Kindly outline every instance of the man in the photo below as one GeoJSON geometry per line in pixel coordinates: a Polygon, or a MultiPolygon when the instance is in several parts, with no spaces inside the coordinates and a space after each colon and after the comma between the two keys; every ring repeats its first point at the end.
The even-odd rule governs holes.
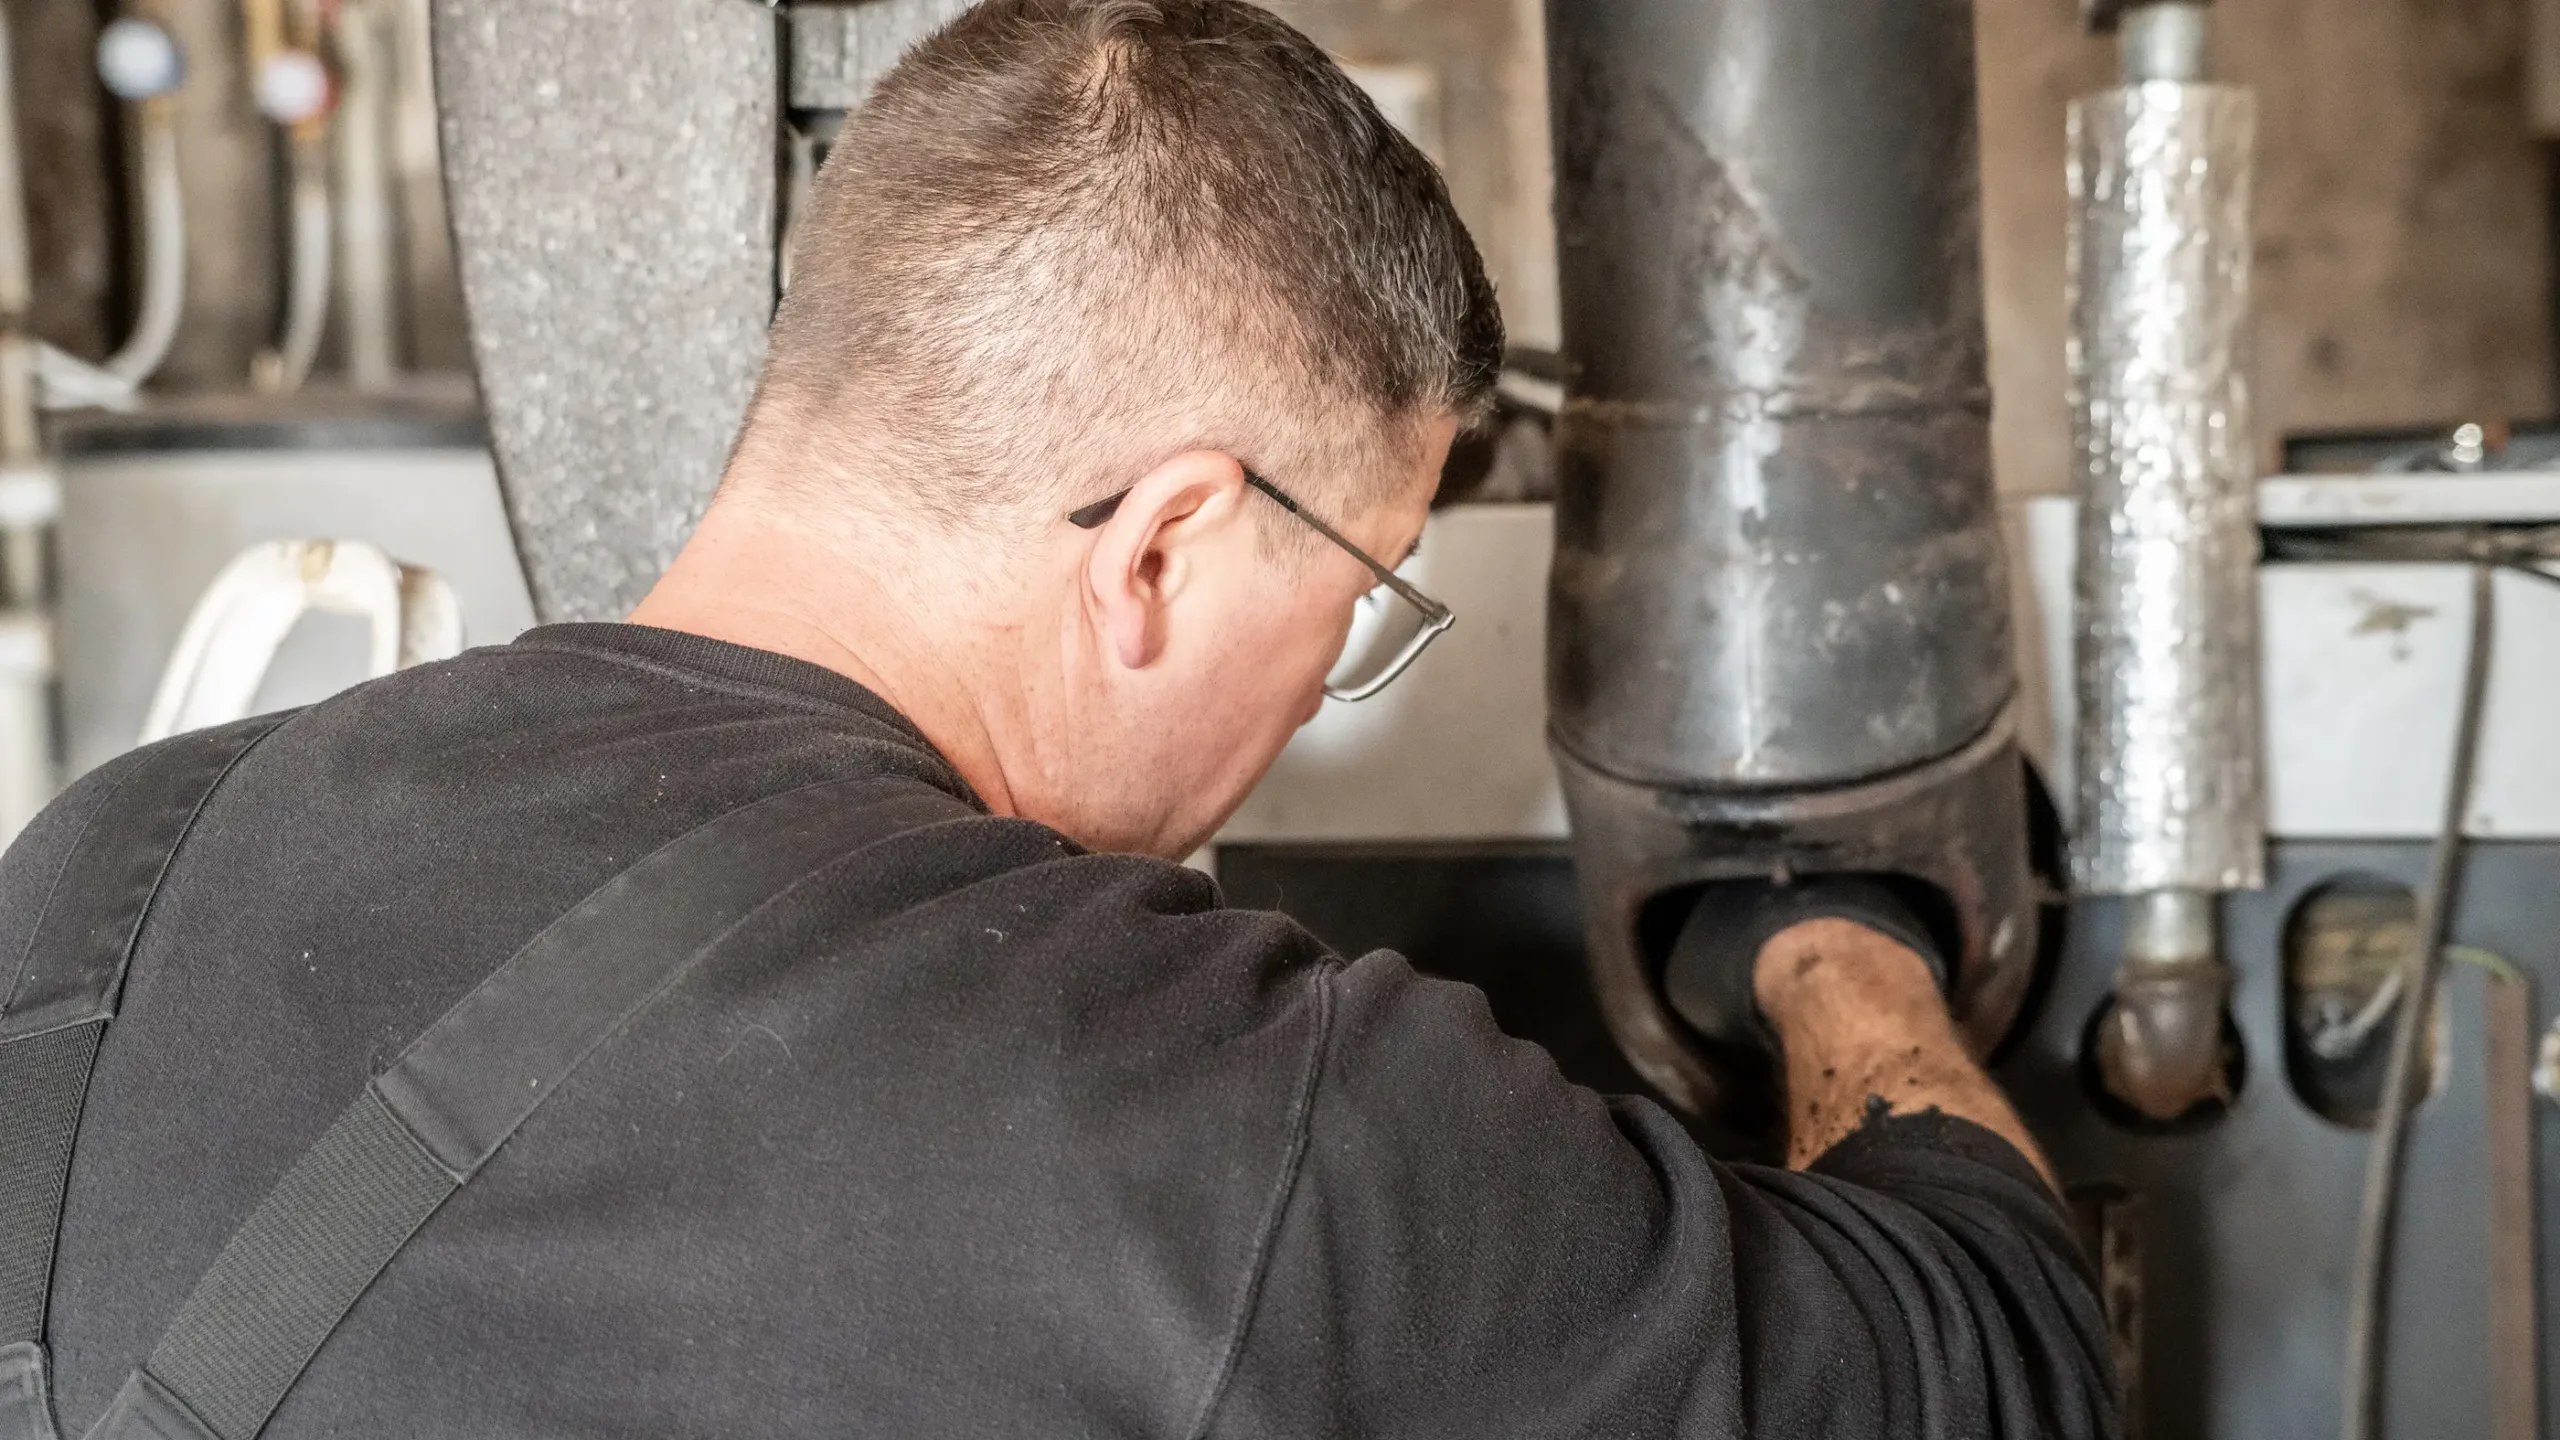
{"type": "MultiPolygon", "coordinates": [[[[1212,884],[1181,867],[1321,703],[1356,604],[1415,545],[1450,439],[1486,402],[1501,344],[1490,287],[1436,175],[1305,39],[1238,0],[992,0],[916,51],[847,125],[815,193],[763,383],[714,506],[631,625],[562,625],[364,687],[253,732],[169,856],[117,831],[151,751],[84,778],[0,864],[0,930],[18,958],[104,855],[150,904],[81,1118],[44,1333],[62,1428],[80,1434],[146,1360],[180,1408],[221,1409],[174,1377],[216,1256],[358,1098],[595,903],[671,905],[762,836],[722,820],[855,781],[922,807],[805,872],[782,873],[513,1112],[519,1122],[364,1286],[263,1429],[270,1436],[2100,1435],[2111,1426],[2098,1320],[2063,1221],[2014,1115],[1962,1052],[1919,954],[1817,908],[1734,961],[1786,1054],[1796,1172],[1712,1164],[1658,1107],[1583,1093],[1492,1026],[1479,996],[1381,956],[1338,958],[1282,917],[1224,909],[1212,884]]],[[[588,998],[567,989],[499,1016],[539,1025],[588,998]]],[[[331,1227],[284,1227],[277,1247],[334,1244],[331,1227]]],[[[567,948],[603,984],[628,957],[567,948]]]]}

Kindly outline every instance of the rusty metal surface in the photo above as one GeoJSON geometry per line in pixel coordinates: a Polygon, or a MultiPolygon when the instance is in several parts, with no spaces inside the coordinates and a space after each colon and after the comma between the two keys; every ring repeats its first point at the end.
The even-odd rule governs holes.
{"type": "Polygon", "coordinates": [[[1979,250],[1971,8],[1958,0],[1587,5],[1557,2],[1549,10],[1567,401],[1558,427],[1559,545],[1551,592],[1550,681],[1556,743],[1588,766],[1640,783],[1754,787],[1841,784],[1942,757],[1984,732],[2013,690],[2004,568],[1989,467],[1979,250]]]}
{"type": "Polygon", "coordinates": [[[2075,886],[2091,894],[2251,889],[2263,880],[2264,784],[2258,709],[2255,466],[2247,368],[2250,190],[2256,114],[2249,94],[2226,86],[2153,82],[2087,96],[2071,109],[2071,387],[2082,512],[2076,603],[2078,715],[2075,886]]]}
{"type": "Polygon", "coordinates": [[[538,613],[545,620],[618,618],[646,591],[692,527],[715,485],[752,389],[772,308],[781,89],[779,20],[762,6],[731,0],[670,7],[649,0],[436,0],[434,40],[446,174],[475,354],[510,517],[538,613]]]}
{"type": "Polygon", "coordinates": [[[1639,1073],[1675,1105],[1716,1122],[1749,1125],[1748,1057],[1717,1052],[1676,1018],[1661,998],[1657,973],[1669,943],[1667,911],[1684,889],[1712,880],[1794,873],[1887,873],[1921,881],[1945,896],[1956,933],[1954,1008],[1960,1026],[1978,1053],[1993,1050],[2016,1021],[2032,978],[2039,934],[2035,890],[2025,862],[2026,776],[2005,711],[1979,739],[1937,763],[1878,782],[1786,795],[1663,791],[1623,781],[1557,755],[1573,829],[1593,985],[1609,1027],[1639,1073]]]}
{"type": "Polygon", "coordinates": [[[1645,1077],[1687,1110],[1735,1121],[1757,1106],[1752,1056],[1716,1053],[1669,1015],[1656,981],[1683,888],[1720,878],[1857,871],[1919,880],[1943,898],[1956,944],[1958,1014],[1986,1050],[2015,1017],[2032,968],[2038,915],[2028,871],[2023,770],[2012,739],[2008,581],[1989,468],[1971,7],[1965,0],[1667,0],[1603,5],[1549,0],[1565,400],[1556,424],[1557,537],[1547,642],[1550,730],[1576,838],[1594,980],[1611,1028],[1645,1077]]]}

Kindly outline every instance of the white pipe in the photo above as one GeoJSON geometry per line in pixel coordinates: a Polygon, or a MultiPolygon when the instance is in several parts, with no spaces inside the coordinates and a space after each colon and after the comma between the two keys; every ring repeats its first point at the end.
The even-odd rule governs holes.
{"type": "Polygon", "coordinates": [[[152,100],[142,105],[141,137],[144,252],[142,297],[133,332],[101,368],[131,388],[137,388],[163,364],[179,328],[185,293],[186,235],[175,126],[166,104],[152,100]]]}
{"type": "Polygon", "coordinates": [[[9,843],[52,798],[57,787],[53,766],[51,685],[54,673],[50,623],[38,612],[19,610],[0,613],[0,846],[9,843]]]}
{"type": "MultiPolygon", "coordinates": [[[[0,19],[0,491],[9,496],[37,496],[37,504],[0,508],[0,597],[12,606],[33,607],[42,602],[47,585],[42,566],[44,530],[50,519],[48,497],[58,497],[59,485],[44,449],[38,414],[43,348],[26,330],[33,298],[31,248],[24,199],[22,162],[15,120],[15,90],[8,31],[0,19]]],[[[14,736],[0,740],[0,751],[16,745],[14,736]]],[[[18,759],[13,753],[0,766],[4,770],[18,759]]]]}
{"type": "Polygon", "coordinates": [[[357,391],[381,392],[397,378],[399,345],[398,254],[390,173],[389,113],[394,81],[384,18],[374,5],[350,0],[340,10],[336,32],[343,69],[343,89],[333,126],[337,229],[337,295],[348,380],[357,391]]]}
{"type": "Polygon", "coordinates": [[[460,653],[464,639],[459,604],[449,584],[432,571],[399,564],[374,546],[352,541],[304,540],[266,542],[244,551],[220,572],[191,611],[153,698],[139,742],[147,744],[174,734],[248,716],[277,650],[304,614],[313,610],[364,617],[370,624],[369,679],[460,653]]]}
{"type": "Polygon", "coordinates": [[[184,303],[186,248],[183,199],[174,120],[167,97],[183,79],[183,60],[165,32],[146,21],[129,18],[112,23],[102,34],[98,54],[99,78],[118,98],[137,107],[143,249],[140,304],[133,331],[116,354],[96,365],[50,346],[38,346],[39,403],[46,409],[132,408],[138,389],[164,362],[179,327],[184,303]]]}
{"type": "Polygon", "coordinates": [[[262,391],[289,394],[299,390],[307,380],[317,358],[329,311],[333,216],[321,144],[297,139],[293,147],[292,216],[286,321],[283,335],[276,348],[259,355],[255,379],[262,391]]]}
{"type": "Polygon", "coordinates": [[[0,11],[0,500],[19,498],[30,515],[0,513],[0,534],[8,541],[10,574],[0,577],[17,603],[0,615],[0,844],[6,844],[50,799],[54,790],[51,687],[54,676],[50,618],[32,602],[41,599],[46,577],[26,553],[31,547],[40,559],[45,511],[59,496],[58,481],[44,451],[37,409],[42,348],[25,330],[33,300],[33,272],[18,134],[13,62],[5,9],[0,11]]]}

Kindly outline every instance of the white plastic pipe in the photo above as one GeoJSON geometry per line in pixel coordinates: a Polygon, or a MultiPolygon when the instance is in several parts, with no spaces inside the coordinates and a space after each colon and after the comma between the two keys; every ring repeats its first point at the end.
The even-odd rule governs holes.
{"type": "Polygon", "coordinates": [[[398,256],[389,146],[394,77],[386,18],[375,4],[349,0],[340,7],[336,32],[343,69],[343,88],[332,127],[337,235],[337,298],[347,377],[355,390],[372,393],[388,389],[397,377],[399,345],[398,256]]]}
{"type": "Polygon", "coordinates": [[[0,847],[12,840],[53,797],[56,789],[53,756],[51,687],[55,672],[50,621],[39,612],[20,609],[0,612],[0,847]]]}
{"type": "Polygon", "coordinates": [[[175,125],[165,103],[145,102],[142,108],[141,135],[144,261],[141,300],[134,329],[120,348],[100,368],[130,389],[138,389],[165,361],[179,327],[185,296],[186,234],[175,125]]]}
{"type": "Polygon", "coordinates": [[[129,17],[113,23],[102,33],[97,56],[100,79],[114,95],[137,107],[143,250],[139,308],[132,333],[110,359],[95,365],[48,345],[37,354],[41,404],[48,409],[99,408],[130,409],[141,385],[164,363],[179,328],[185,297],[186,235],[175,123],[168,97],[184,79],[184,60],[165,30],[144,20],[129,17]]]}
{"type": "Polygon", "coordinates": [[[324,335],[330,302],[334,226],[323,144],[298,139],[293,146],[291,226],[285,329],[276,347],[259,355],[254,379],[260,390],[287,395],[299,390],[311,374],[324,335]]]}
{"type": "Polygon", "coordinates": [[[459,603],[448,583],[433,571],[399,564],[375,546],[350,541],[302,540],[267,542],[244,551],[219,573],[190,614],[157,689],[139,743],[246,717],[280,646],[305,613],[313,610],[357,616],[372,626],[366,679],[458,654],[464,641],[459,603]]]}

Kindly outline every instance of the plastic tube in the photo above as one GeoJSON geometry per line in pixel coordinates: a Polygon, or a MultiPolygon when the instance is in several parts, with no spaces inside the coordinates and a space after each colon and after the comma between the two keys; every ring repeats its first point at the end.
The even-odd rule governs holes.
{"type": "Polygon", "coordinates": [[[333,124],[336,203],[337,297],[347,379],[358,392],[387,390],[397,376],[399,343],[398,256],[391,185],[389,113],[394,78],[385,25],[374,5],[349,3],[340,8],[336,32],[345,81],[333,124]]]}
{"type": "Polygon", "coordinates": [[[293,147],[292,220],[285,330],[277,346],[259,357],[255,378],[263,391],[288,394],[298,391],[310,376],[323,338],[329,309],[334,225],[326,168],[325,137],[296,136],[293,147]]]}
{"type": "Polygon", "coordinates": [[[142,105],[142,169],[144,256],[142,297],[134,328],[122,346],[100,368],[131,387],[138,387],[164,363],[179,327],[185,296],[186,236],[175,127],[165,103],[150,100],[142,105]]]}

